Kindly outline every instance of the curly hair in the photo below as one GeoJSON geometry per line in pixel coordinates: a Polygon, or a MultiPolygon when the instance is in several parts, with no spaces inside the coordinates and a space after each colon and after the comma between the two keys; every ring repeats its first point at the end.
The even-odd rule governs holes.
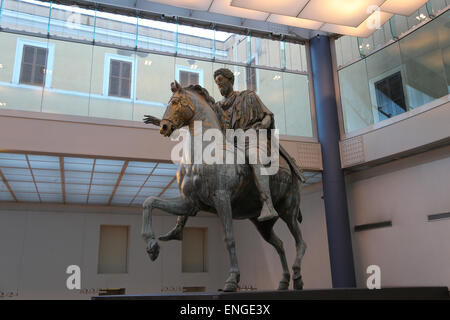
{"type": "Polygon", "coordinates": [[[219,75],[221,75],[228,79],[233,85],[234,83],[234,75],[232,71],[226,68],[222,68],[217,70],[214,72],[214,79],[219,75]]]}

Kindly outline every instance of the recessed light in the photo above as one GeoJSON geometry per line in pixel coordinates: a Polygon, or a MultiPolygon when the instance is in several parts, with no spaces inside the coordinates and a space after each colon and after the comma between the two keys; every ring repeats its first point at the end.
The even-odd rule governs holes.
{"type": "Polygon", "coordinates": [[[152,62],[151,60],[145,60],[144,64],[148,66],[151,66],[152,62]]]}
{"type": "Polygon", "coordinates": [[[238,72],[234,72],[235,77],[236,76],[239,76],[240,74],[240,72],[236,71],[238,72]]]}

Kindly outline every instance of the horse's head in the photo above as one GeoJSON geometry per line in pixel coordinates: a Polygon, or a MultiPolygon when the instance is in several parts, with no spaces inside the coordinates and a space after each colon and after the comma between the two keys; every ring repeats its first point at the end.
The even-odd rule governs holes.
{"type": "Polygon", "coordinates": [[[160,133],[165,136],[169,136],[176,130],[188,124],[195,114],[195,107],[190,98],[188,91],[184,90],[179,83],[176,81],[171,84],[171,90],[173,94],[169,102],[160,124],[160,133]]]}

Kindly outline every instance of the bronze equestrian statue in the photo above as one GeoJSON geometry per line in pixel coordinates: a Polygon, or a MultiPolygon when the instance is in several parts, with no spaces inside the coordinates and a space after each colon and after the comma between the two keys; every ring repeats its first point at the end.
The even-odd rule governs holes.
{"type": "MultiPolygon", "coordinates": [[[[278,289],[287,290],[289,286],[290,275],[282,243],[273,230],[273,226],[279,217],[286,223],[295,240],[297,253],[293,267],[293,279],[294,289],[301,290],[303,286],[300,270],[301,260],[307,247],[301,236],[299,225],[302,219],[300,209],[300,187],[303,177],[295,162],[280,145],[279,171],[272,176],[261,174],[262,163],[247,164],[196,164],[183,158],[177,172],[177,180],[181,196],[175,199],[161,199],[157,197],[150,197],[144,201],[143,225],[142,234],[147,244],[147,251],[152,261],[159,255],[159,246],[151,227],[152,208],[157,208],[179,216],[175,228],[166,235],[158,239],[165,241],[175,239],[180,240],[183,228],[189,216],[195,216],[200,210],[215,213],[221,218],[225,233],[225,239],[231,262],[230,274],[225,284],[224,291],[236,291],[240,275],[237,261],[232,223],[232,219],[251,219],[264,239],[274,246],[280,256],[283,273],[278,289]]],[[[217,104],[204,88],[198,85],[182,88],[176,81],[171,88],[173,93],[162,120],[149,116],[144,117],[145,123],[152,123],[160,126],[160,133],[168,137],[176,130],[187,126],[190,134],[194,137],[194,122],[200,121],[204,129],[217,129],[223,132],[228,129],[274,129],[274,118],[272,114],[253,91],[248,90],[241,92],[233,91],[234,74],[228,69],[219,69],[214,74],[215,80],[224,99],[217,104]]],[[[195,151],[193,139],[188,144],[192,155],[195,151]]],[[[246,144],[245,156],[248,161],[249,151],[246,144]]],[[[206,146],[202,141],[202,149],[206,146]]]]}

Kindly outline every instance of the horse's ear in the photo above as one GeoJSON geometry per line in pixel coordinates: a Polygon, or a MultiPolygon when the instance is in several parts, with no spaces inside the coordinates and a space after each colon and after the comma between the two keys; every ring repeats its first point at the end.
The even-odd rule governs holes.
{"type": "Polygon", "coordinates": [[[174,93],[178,91],[181,91],[182,89],[181,85],[175,80],[175,81],[171,83],[171,91],[174,93]]]}

